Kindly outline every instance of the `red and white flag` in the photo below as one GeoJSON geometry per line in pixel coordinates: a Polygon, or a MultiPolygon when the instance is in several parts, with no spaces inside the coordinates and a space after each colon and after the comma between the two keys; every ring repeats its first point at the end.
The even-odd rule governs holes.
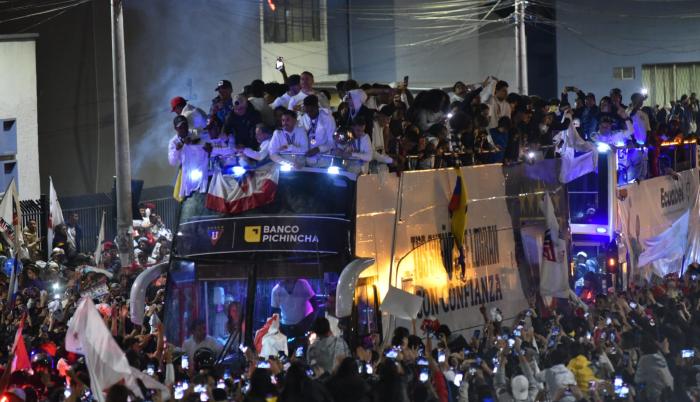
{"type": "Polygon", "coordinates": [[[53,228],[57,225],[64,223],[64,219],[61,207],[59,203],[55,189],[51,177],[49,179],[50,186],[49,193],[49,200],[50,204],[48,225],[47,236],[48,243],[47,250],[47,261],[51,260],[50,259],[53,248],[53,228]]]}
{"type": "Polygon", "coordinates": [[[32,369],[29,357],[22,334],[23,328],[25,322],[25,318],[23,316],[17,329],[12,350],[14,353],[14,358],[12,362],[11,368],[11,372],[22,370],[30,371],[32,369]]]}
{"type": "Polygon", "coordinates": [[[540,293],[545,301],[545,303],[549,303],[553,297],[562,298],[567,298],[569,294],[568,267],[566,257],[566,246],[565,241],[560,238],[560,228],[556,217],[552,200],[548,193],[546,193],[541,207],[546,220],[546,229],[543,237],[540,267],[540,293]]]}
{"type": "Polygon", "coordinates": [[[210,209],[223,213],[236,214],[271,203],[275,198],[279,176],[279,168],[274,165],[267,168],[253,170],[240,177],[236,177],[232,175],[224,175],[219,172],[213,177],[210,184],[205,206],[210,209]]]}
{"type": "Polygon", "coordinates": [[[112,385],[122,382],[137,396],[143,397],[140,389],[137,384],[136,379],[141,379],[147,388],[162,390],[165,399],[169,399],[168,389],[164,386],[130,366],[124,353],[112,336],[91,299],[84,296],[80,301],[68,325],[65,341],[65,347],[67,351],[84,355],[90,377],[90,384],[93,396],[100,402],[105,401],[105,393],[112,385]]]}

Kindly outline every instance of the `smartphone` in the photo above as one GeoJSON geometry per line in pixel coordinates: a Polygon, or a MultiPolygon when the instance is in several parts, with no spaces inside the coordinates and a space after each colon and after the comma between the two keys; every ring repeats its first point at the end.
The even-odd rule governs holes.
{"type": "Polygon", "coordinates": [[[519,329],[515,329],[513,332],[513,336],[518,337],[522,336],[521,335],[521,330],[519,329]]]}
{"type": "Polygon", "coordinates": [[[306,375],[311,378],[313,378],[314,377],[314,373],[313,369],[309,368],[307,369],[306,370],[306,375]]]}
{"type": "Polygon", "coordinates": [[[206,392],[206,389],[204,385],[200,384],[197,385],[196,384],[193,391],[196,393],[199,393],[206,392]]]}
{"type": "Polygon", "coordinates": [[[613,382],[614,387],[614,391],[617,395],[620,389],[623,385],[622,377],[618,376],[617,375],[614,379],[614,384],[613,382]]]}
{"type": "Polygon", "coordinates": [[[482,361],[481,357],[476,357],[475,362],[475,363],[480,366],[482,362],[482,361]]]}
{"type": "Polygon", "coordinates": [[[460,387],[461,383],[463,379],[463,373],[455,373],[454,384],[456,387],[460,387]]]}
{"type": "Polygon", "coordinates": [[[221,389],[225,389],[226,386],[225,381],[224,379],[220,379],[217,383],[216,388],[221,389]]]}
{"type": "Polygon", "coordinates": [[[373,374],[373,368],[371,364],[370,363],[366,363],[365,366],[365,370],[366,374],[371,375],[373,374]]]}
{"type": "Polygon", "coordinates": [[[476,329],[473,334],[473,338],[479,339],[480,337],[481,331],[480,329],[476,329]]]}
{"type": "Polygon", "coordinates": [[[284,62],[282,57],[280,56],[281,57],[277,57],[276,62],[276,68],[279,72],[280,71],[285,68],[284,62]]]}
{"type": "Polygon", "coordinates": [[[174,398],[177,400],[179,400],[183,398],[184,396],[184,390],[179,384],[175,386],[174,391],[174,398]]]}
{"type": "Polygon", "coordinates": [[[269,369],[270,367],[270,363],[267,361],[262,360],[257,363],[257,367],[260,368],[269,369]]]}
{"type": "Polygon", "coordinates": [[[591,340],[591,333],[589,332],[586,333],[586,338],[587,340],[591,340]]]}
{"type": "Polygon", "coordinates": [[[71,392],[70,388],[66,387],[64,391],[64,398],[67,399],[71,396],[71,392]]]}
{"type": "Polygon", "coordinates": [[[560,332],[560,328],[556,326],[555,326],[553,327],[552,328],[552,332],[551,330],[552,335],[558,335],[560,332]]]}
{"type": "Polygon", "coordinates": [[[623,399],[628,397],[629,392],[629,388],[627,385],[623,385],[620,389],[618,395],[619,397],[623,399]]]}
{"type": "Polygon", "coordinates": [[[226,380],[231,378],[231,372],[230,368],[227,368],[224,372],[224,373],[223,377],[225,381],[226,380]]]}
{"type": "Polygon", "coordinates": [[[245,354],[247,352],[248,348],[242,344],[239,345],[239,350],[243,353],[245,354]]]}
{"type": "Polygon", "coordinates": [[[150,364],[148,366],[147,364],[147,369],[145,371],[146,374],[150,376],[153,376],[155,373],[155,369],[154,365],[150,364]]]}
{"type": "Polygon", "coordinates": [[[515,339],[511,338],[508,339],[508,344],[509,348],[513,348],[515,344],[515,339]]]}
{"type": "Polygon", "coordinates": [[[184,370],[188,370],[189,368],[189,363],[188,354],[187,356],[186,354],[181,357],[181,368],[184,370]]]}
{"type": "Polygon", "coordinates": [[[608,325],[608,326],[612,324],[612,322],[611,318],[607,318],[606,321],[606,325],[608,325]]]}
{"type": "Polygon", "coordinates": [[[403,77],[403,83],[405,87],[408,87],[409,80],[409,76],[407,75],[403,77]]]}
{"type": "Polygon", "coordinates": [[[429,377],[429,373],[428,369],[421,369],[420,373],[419,374],[419,381],[423,382],[424,383],[428,381],[429,377]]]}
{"type": "Polygon", "coordinates": [[[616,338],[616,334],[613,332],[612,331],[609,335],[611,336],[609,338],[611,342],[615,342],[616,338]]]}
{"type": "Polygon", "coordinates": [[[588,384],[589,390],[589,391],[594,392],[596,390],[597,382],[593,380],[591,382],[590,380],[588,384]]]}
{"type": "Polygon", "coordinates": [[[474,376],[476,373],[476,368],[472,367],[470,367],[468,372],[470,376],[474,376]]]}
{"type": "Polygon", "coordinates": [[[420,357],[416,360],[416,364],[419,366],[428,366],[429,364],[428,360],[424,357],[420,357]]]}
{"type": "Polygon", "coordinates": [[[681,351],[681,357],[684,358],[693,358],[695,355],[695,351],[692,349],[685,349],[681,351]]]}
{"type": "Polygon", "coordinates": [[[398,349],[394,348],[390,348],[385,354],[385,358],[386,357],[390,359],[396,359],[398,355],[398,349]]]}
{"type": "Polygon", "coordinates": [[[635,309],[637,308],[637,304],[634,302],[629,302],[629,305],[631,309],[635,309]]]}
{"type": "Polygon", "coordinates": [[[446,360],[446,356],[444,351],[443,350],[439,350],[438,353],[438,363],[444,363],[446,360]]]}
{"type": "Polygon", "coordinates": [[[298,358],[302,358],[304,354],[304,348],[305,347],[301,346],[297,348],[295,352],[295,356],[298,358]]]}

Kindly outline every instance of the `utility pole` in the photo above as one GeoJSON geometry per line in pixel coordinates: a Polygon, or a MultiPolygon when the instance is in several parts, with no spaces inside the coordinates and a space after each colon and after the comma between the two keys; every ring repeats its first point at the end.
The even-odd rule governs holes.
{"type": "Polygon", "coordinates": [[[527,1],[525,0],[514,0],[515,32],[516,71],[518,94],[528,94],[527,52],[526,34],[525,23],[525,12],[527,1]]]}
{"type": "Polygon", "coordinates": [[[123,0],[110,0],[112,23],[111,29],[112,40],[113,85],[114,107],[115,146],[116,190],[117,232],[116,241],[122,267],[132,265],[132,208],[130,156],[126,75],[123,17],[123,0]]]}

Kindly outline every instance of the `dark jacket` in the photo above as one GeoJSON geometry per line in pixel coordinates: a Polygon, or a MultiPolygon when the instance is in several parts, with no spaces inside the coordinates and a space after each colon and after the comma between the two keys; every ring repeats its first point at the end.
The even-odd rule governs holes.
{"type": "Polygon", "coordinates": [[[238,115],[234,112],[229,113],[225,121],[223,129],[225,134],[233,134],[237,145],[242,145],[257,150],[258,144],[255,138],[255,129],[257,124],[263,122],[260,113],[249,103],[245,115],[238,115]]]}

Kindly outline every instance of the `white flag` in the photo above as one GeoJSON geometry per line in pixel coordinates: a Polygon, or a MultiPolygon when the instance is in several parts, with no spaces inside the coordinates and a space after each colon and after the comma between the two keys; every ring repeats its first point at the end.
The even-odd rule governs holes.
{"type": "Polygon", "coordinates": [[[100,402],[104,402],[106,391],[113,385],[123,380],[126,386],[139,397],[143,397],[135,379],[140,378],[148,389],[156,388],[163,391],[165,400],[169,397],[166,387],[149,378],[130,366],[125,355],[112,336],[95,306],[90,298],[83,297],[80,301],[73,316],[69,322],[65,340],[65,346],[67,351],[84,355],[90,378],[92,394],[100,402]]]}
{"type": "Polygon", "coordinates": [[[96,249],[94,254],[95,266],[99,267],[101,261],[101,257],[102,243],[104,241],[105,231],[105,211],[103,211],[102,215],[100,228],[97,241],[96,249]]]}
{"type": "Polygon", "coordinates": [[[568,266],[566,258],[566,244],[560,237],[560,228],[554,211],[554,207],[551,198],[546,192],[541,208],[546,219],[546,227],[542,243],[542,250],[540,264],[540,292],[543,297],[548,297],[567,298],[569,294],[568,266]]]}
{"type": "Polygon", "coordinates": [[[49,200],[50,204],[48,225],[47,236],[48,243],[47,250],[47,261],[51,260],[50,259],[53,248],[53,228],[57,225],[64,223],[63,215],[51,177],[49,179],[50,186],[49,193],[49,200]]]}
{"type": "Polygon", "coordinates": [[[652,266],[654,273],[662,277],[672,273],[680,272],[683,266],[683,259],[685,254],[688,237],[690,211],[686,211],[672,225],[657,236],[650,238],[644,240],[645,249],[639,256],[638,266],[643,267],[648,264],[652,266]]]}
{"type": "Polygon", "coordinates": [[[568,183],[586,174],[597,170],[598,153],[596,148],[593,144],[582,139],[575,128],[572,123],[568,129],[560,132],[563,142],[562,147],[557,151],[560,153],[562,161],[560,175],[560,182],[564,183],[568,183]],[[575,157],[575,152],[582,152],[583,154],[575,157]]]}

